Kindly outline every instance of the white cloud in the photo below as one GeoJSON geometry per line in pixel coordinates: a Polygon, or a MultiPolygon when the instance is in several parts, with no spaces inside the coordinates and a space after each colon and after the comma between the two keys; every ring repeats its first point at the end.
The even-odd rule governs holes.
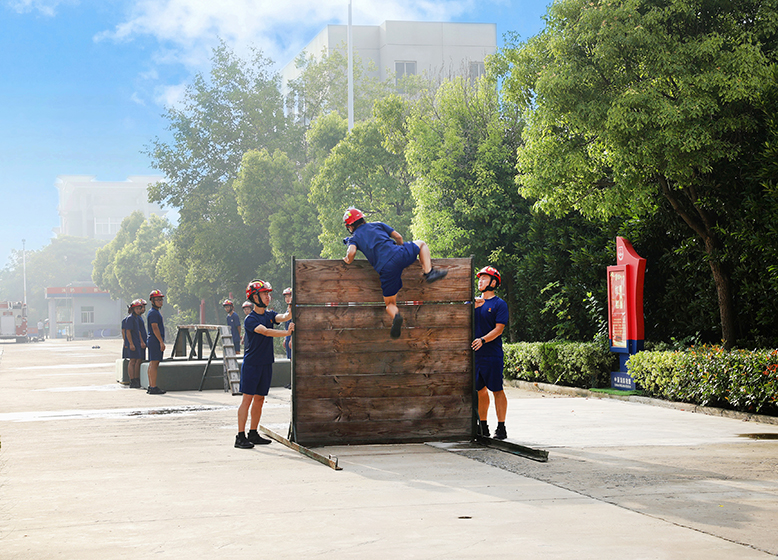
{"type": "Polygon", "coordinates": [[[146,105],[145,101],[139,96],[137,92],[133,92],[130,98],[131,101],[139,105],[144,106],[146,105]]]}
{"type": "Polygon", "coordinates": [[[185,92],[188,84],[176,84],[178,85],[160,86],[155,89],[155,100],[159,105],[170,108],[180,108],[183,101],[185,92]]]}
{"type": "Polygon", "coordinates": [[[19,13],[26,13],[36,11],[45,16],[51,17],[55,16],[57,7],[62,4],[69,5],[79,4],[78,0],[9,0],[8,4],[11,9],[19,13]]]}
{"type": "MultiPolygon", "coordinates": [[[[126,18],[112,29],[98,34],[94,40],[130,41],[142,37],[152,37],[165,49],[156,55],[157,61],[181,63],[192,69],[200,69],[207,66],[213,48],[221,38],[240,55],[246,54],[250,45],[258,47],[280,67],[287,62],[327,23],[346,23],[348,11],[347,0],[207,0],[135,0],[126,18]]],[[[401,0],[354,0],[352,4],[353,21],[355,25],[376,25],[388,20],[448,21],[474,9],[476,0],[423,0],[416,2],[401,0]]]]}

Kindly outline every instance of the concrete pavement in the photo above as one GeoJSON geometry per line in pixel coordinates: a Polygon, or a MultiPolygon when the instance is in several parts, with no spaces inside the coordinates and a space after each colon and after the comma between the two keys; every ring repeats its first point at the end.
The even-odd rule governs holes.
{"type": "MultiPolygon", "coordinates": [[[[778,442],[741,436],[778,433],[778,427],[611,400],[553,397],[509,388],[508,434],[513,441],[550,450],[549,463],[539,463],[469,446],[399,445],[328,448],[317,451],[338,456],[342,471],[334,471],[277,443],[247,451],[233,448],[238,398],[219,391],[170,393],[156,397],[115,382],[114,361],[119,354],[120,341],[54,341],[37,344],[0,344],[0,559],[97,558],[382,558],[673,559],[763,559],[778,556],[775,526],[778,521],[778,442]]],[[[263,424],[284,434],[288,422],[290,391],[272,388],[263,415],[263,424]]]]}

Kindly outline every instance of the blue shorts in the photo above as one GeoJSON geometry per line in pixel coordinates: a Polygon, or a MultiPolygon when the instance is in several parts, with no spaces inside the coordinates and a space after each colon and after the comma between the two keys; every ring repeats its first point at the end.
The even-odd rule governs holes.
{"type": "Polygon", "coordinates": [[[128,352],[127,357],[130,359],[136,359],[145,360],[146,354],[146,350],[138,345],[136,345],[134,351],[128,348],[128,352]]]}
{"type": "Polygon", "coordinates": [[[272,378],[272,370],[273,364],[255,366],[248,364],[244,361],[241,367],[240,392],[244,394],[265,396],[268,394],[272,378]]]}
{"type": "Polygon", "coordinates": [[[492,392],[498,392],[503,390],[503,373],[504,363],[502,357],[490,357],[475,360],[475,371],[476,375],[475,388],[477,392],[485,387],[492,392]]]}
{"type": "Polygon", "coordinates": [[[379,274],[381,283],[382,293],[384,297],[390,297],[396,295],[402,287],[401,277],[403,270],[415,262],[420,252],[420,247],[413,242],[405,242],[402,246],[398,246],[394,254],[379,274]]]}
{"type": "Polygon", "coordinates": [[[162,361],[163,357],[163,353],[160,347],[158,342],[155,337],[155,343],[150,338],[147,346],[148,354],[148,361],[162,361]]]}

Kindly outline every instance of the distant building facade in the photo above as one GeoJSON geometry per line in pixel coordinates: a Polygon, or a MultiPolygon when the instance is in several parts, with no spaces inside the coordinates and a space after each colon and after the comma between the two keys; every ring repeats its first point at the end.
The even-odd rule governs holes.
{"type": "Polygon", "coordinates": [[[49,332],[47,333],[50,338],[91,338],[114,337],[121,335],[120,323],[122,316],[126,315],[126,311],[119,300],[113,300],[108,292],[99,289],[89,282],[78,282],[62,287],[46,287],[46,298],[48,302],[49,332]]]}
{"type": "Polygon", "coordinates": [[[158,204],[149,202],[147,190],[149,185],[165,180],[160,176],[130,176],[126,181],[97,181],[94,176],[82,175],[59,175],[55,183],[59,193],[59,205],[60,227],[53,230],[59,235],[110,240],[114,238],[124,218],[136,211],[141,211],[146,219],[152,214],[163,216],[167,213],[158,204]]]}
{"type": "MultiPolygon", "coordinates": [[[[496,52],[497,46],[496,24],[484,23],[458,23],[386,21],[380,25],[374,26],[357,25],[352,27],[353,49],[360,57],[366,70],[372,61],[376,71],[366,73],[383,81],[393,76],[396,80],[406,75],[425,74],[431,78],[466,74],[473,79],[484,72],[484,61],[487,56],[496,52]]],[[[348,27],[344,25],[328,25],[303,49],[306,55],[319,59],[324,51],[329,55],[336,50],[346,51],[348,27]]],[[[300,72],[293,60],[281,70],[283,94],[289,93],[286,84],[299,76],[300,72]]]]}

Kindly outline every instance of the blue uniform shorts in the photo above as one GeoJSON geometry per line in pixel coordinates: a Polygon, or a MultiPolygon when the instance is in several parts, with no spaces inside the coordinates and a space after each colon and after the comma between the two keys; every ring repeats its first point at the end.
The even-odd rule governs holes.
{"type": "Polygon", "coordinates": [[[150,338],[147,344],[148,356],[148,361],[162,361],[163,357],[163,352],[160,347],[158,341],[155,336],[154,338],[150,338]]]}
{"type": "Polygon", "coordinates": [[[244,394],[265,396],[268,394],[272,378],[272,363],[264,365],[256,366],[248,364],[244,361],[241,367],[240,392],[244,394]]]}
{"type": "Polygon", "coordinates": [[[475,364],[476,379],[475,386],[477,392],[485,387],[492,392],[498,392],[503,390],[503,371],[504,365],[502,357],[491,357],[487,358],[476,359],[475,364]]]}
{"type": "Polygon", "coordinates": [[[396,295],[402,287],[401,277],[403,270],[415,262],[419,254],[420,250],[419,246],[412,242],[406,242],[401,246],[397,246],[396,250],[391,258],[380,273],[380,278],[383,297],[390,297],[396,295]]]}

